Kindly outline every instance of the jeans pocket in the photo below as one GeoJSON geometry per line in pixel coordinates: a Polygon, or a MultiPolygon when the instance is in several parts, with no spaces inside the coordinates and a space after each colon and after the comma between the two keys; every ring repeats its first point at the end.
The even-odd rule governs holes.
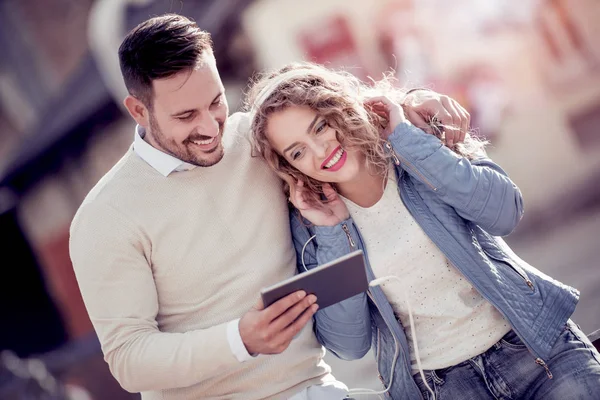
{"type": "Polygon", "coordinates": [[[501,346],[502,346],[506,348],[517,350],[521,350],[526,349],[526,346],[521,340],[516,333],[512,330],[505,335],[504,335],[500,341],[501,346]]]}
{"type": "MultiPolygon", "coordinates": [[[[413,377],[422,395],[425,400],[431,400],[434,398],[432,394],[424,383],[419,373],[413,377]]],[[[438,398],[438,393],[437,386],[435,382],[436,378],[432,375],[432,371],[424,371],[425,376],[427,385],[433,390],[435,394],[435,398],[438,398]]]]}

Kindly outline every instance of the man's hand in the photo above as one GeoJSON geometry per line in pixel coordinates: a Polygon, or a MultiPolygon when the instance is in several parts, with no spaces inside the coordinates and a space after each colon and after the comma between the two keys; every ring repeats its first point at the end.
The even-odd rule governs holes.
{"type": "Polygon", "coordinates": [[[441,128],[445,134],[445,143],[448,147],[452,148],[455,144],[463,141],[470,127],[470,114],[455,100],[447,96],[428,90],[415,90],[406,96],[402,104],[407,119],[415,126],[431,134],[433,131],[432,125],[441,128]]]}
{"type": "Polygon", "coordinates": [[[265,309],[261,300],[240,319],[239,326],[240,335],[249,354],[278,354],[286,350],[292,340],[303,328],[317,311],[316,296],[308,295],[303,291],[299,291],[282,298],[265,309]]]}

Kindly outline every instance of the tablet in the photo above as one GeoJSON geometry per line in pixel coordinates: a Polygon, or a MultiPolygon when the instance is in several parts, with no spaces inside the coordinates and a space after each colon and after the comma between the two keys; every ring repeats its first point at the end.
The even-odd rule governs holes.
{"type": "Polygon", "coordinates": [[[319,310],[368,290],[368,284],[364,255],[361,249],[325,264],[261,290],[261,295],[265,308],[280,299],[298,290],[303,290],[308,294],[316,294],[319,310]]]}

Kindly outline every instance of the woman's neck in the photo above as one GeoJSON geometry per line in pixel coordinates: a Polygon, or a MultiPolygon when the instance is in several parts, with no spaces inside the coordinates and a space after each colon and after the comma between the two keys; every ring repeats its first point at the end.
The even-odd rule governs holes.
{"type": "Polygon", "coordinates": [[[372,207],[374,205],[382,198],[385,187],[385,173],[375,173],[369,170],[365,164],[359,171],[358,175],[351,181],[336,184],[337,189],[341,195],[356,204],[364,208],[372,207]]]}

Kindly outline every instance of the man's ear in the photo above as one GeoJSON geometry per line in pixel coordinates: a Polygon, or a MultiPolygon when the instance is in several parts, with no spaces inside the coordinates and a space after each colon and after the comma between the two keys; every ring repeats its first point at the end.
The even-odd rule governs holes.
{"type": "Polygon", "coordinates": [[[135,120],[137,124],[146,128],[149,126],[149,111],[147,107],[140,100],[133,96],[129,95],[124,99],[123,103],[126,108],[133,119],[135,120]]]}

